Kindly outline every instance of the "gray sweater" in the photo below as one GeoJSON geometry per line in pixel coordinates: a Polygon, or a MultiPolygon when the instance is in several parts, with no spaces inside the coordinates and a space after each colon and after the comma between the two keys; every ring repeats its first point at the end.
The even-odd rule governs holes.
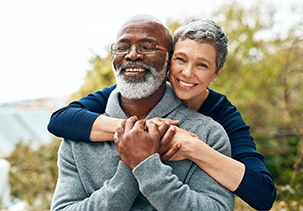
{"type": "MultiPolygon", "coordinates": [[[[203,210],[212,211],[225,210],[233,210],[233,194],[217,182],[190,160],[186,160],[162,163],[159,154],[152,155],[138,165],[135,169],[131,170],[119,159],[119,155],[114,142],[91,143],[83,142],[76,142],[64,139],[61,144],[58,154],[59,177],[50,210],[85,210],[89,211],[98,210],[120,211],[125,210],[163,210],[167,211],[203,210]]],[[[180,120],[179,127],[183,128],[196,134],[211,147],[230,157],[230,143],[227,135],[221,126],[210,118],[184,107],[181,102],[175,95],[171,87],[167,84],[165,95],[154,109],[148,114],[147,119],[155,117],[162,117],[180,120]]],[[[120,93],[116,90],[110,95],[106,110],[106,115],[118,118],[127,118],[121,108],[119,103],[120,93]]]]}

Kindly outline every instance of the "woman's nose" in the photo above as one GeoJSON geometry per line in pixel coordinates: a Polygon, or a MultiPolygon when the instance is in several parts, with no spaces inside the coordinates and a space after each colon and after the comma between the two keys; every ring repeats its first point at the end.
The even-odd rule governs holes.
{"type": "Polygon", "coordinates": [[[192,76],[193,72],[191,67],[189,66],[185,66],[183,70],[182,69],[182,74],[187,77],[188,77],[192,76]]]}

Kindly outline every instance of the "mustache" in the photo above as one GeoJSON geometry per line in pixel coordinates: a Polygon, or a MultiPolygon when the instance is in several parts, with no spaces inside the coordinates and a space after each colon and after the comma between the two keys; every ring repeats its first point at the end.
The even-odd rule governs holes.
{"type": "Polygon", "coordinates": [[[138,61],[129,61],[125,62],[118,68],[116,72],[118,76],[119,75],[120,75],[124,69],[129,68],[127,67],[139,66],[145,69],[150,72],[151,70],[152,72],[153,67],[150,66],[143,63],[144,62],[138,61]]]}

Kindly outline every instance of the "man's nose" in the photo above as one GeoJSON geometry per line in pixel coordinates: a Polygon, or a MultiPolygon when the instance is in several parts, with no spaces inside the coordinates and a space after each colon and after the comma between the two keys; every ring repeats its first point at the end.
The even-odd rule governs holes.
{"type": "Polygon", "coordinates": [[[132,47],[131,45],[129,52],[125,55],[125,59],[134,60],[143,59],[144,57],[144,55],[137,52],[137,48],[134,44],[132,47]]]}

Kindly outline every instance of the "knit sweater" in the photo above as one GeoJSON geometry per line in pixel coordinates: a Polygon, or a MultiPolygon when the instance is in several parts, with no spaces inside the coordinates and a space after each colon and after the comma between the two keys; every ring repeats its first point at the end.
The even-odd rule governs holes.
{"type": "MultiPolygon", "coordinates": [[[[108,210],[112,211],[131,210],[183,210],[233,210],[233,194],[218,183],[194,163],[190,160],[186,160],[162,163],[159,154],[153,154],[138,165],[135,169],[131,170],[119,159],[119,155],[114,142],[91,143],[87,142],[76,142],[65,139],[60,146],[58,160],[59,176],[52,203],[52,210],[108,210]]],[[[230,143],[223,127],[210,118],[184,107],[181,102],[175,95],[171,87],[167,85],[164,97],[148,115],[146,119],[157,117],[176,119],[180,121],[179,126],[198,135],[201,140],[205,140],[205,142],[216,150],[228,156],[231,154],[230,143]]],[[[116,90],[110,96],[106,110],[106,115],[117,118],[127,118],[119,104],[120,93],[116,90]]]]}
{"type": "MultiPolygon", "coordinates": [[[[276,189],[271,175],[264,165],[263,157],[256,149],[253,137],[250,135],[249,128],[245,123],[236,107],[230,103],[226,96],[209,89],[209,95],[199,110],[199,112],[212,118],[223,126],[229,137],[231,143],[232,157],[245,165],[245,175],[235,193],[252,207],[258,210],[268,210],[271,208],[276,196],[276,189]]],[[[103,89],[80,99],[79,101],[75,101],[53,113],[48,124],[48,130],[56,136],[63,137],[77,141],[83,141],[90,142],[89,138],[92,125],[97,117],[105,112],[108,96],[117,85],[112,85],[111,87],[103,89]]]]}

